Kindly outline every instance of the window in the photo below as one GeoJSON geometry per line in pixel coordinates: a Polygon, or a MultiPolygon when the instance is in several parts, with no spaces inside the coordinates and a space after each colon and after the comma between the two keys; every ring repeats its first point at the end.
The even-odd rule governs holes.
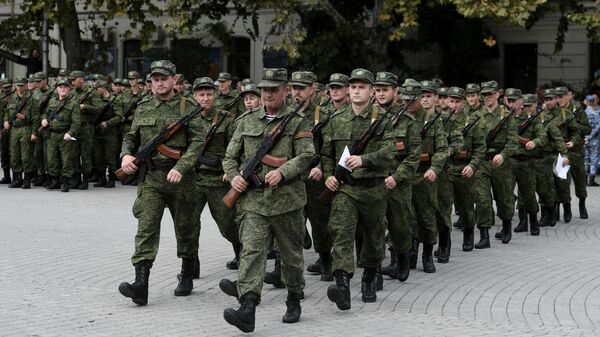
{"type": "Polygon", "coordinates": [[[518,88],[527,93],[535,92],[537,85],[537,44],[504,44],[504,80],[506,88],[518,88]]]}
{"type": "Polygon", "coordinates": [[[141,74],[145,73],[144,72],[144,56],[141,49],[141,41],[137,40],[128,40],[123,42],[124,58],[124,73],[123,71],[124,77],[130,71],[137,71],[141,74]]]}
{"type": "Polygon", "coordinates": [[[194,39],[178,39],[171,42],[171,47],[172,60],[176,66],[177,72],[183,74],[186,79],[191,82],[196,78],[206,76],[216,79],[221,65],[221,49],[206,47],[201,44],[200,40],[194,39]]]}
{"type": "Polygon", "coordinates": [[[590,82],[595,80],[595,76],[600,76],[600,43],[590,43],[590,73],[589,78],[590,82]]]}
{"type": "Polygon", "coordinates": [[[230,47],[230,53],[227,60],[227,71],[233,75],[231,76],[237,77],[241,79],[250,77],[250,66],[251,62],[250,51],[250,39],[243,37],[233,37],[230,47]]]}

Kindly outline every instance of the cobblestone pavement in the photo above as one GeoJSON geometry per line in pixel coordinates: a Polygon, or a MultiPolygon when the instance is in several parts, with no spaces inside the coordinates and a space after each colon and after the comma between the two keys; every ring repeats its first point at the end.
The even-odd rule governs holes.
{"type": "MultiPolygon", "coordinates": [[[[221,278],[236,278],[236,273],[223,267],[232,256],[231,246],[223,239],[207,211],[202,216],[201,257],[201,278],[194,281],[194,290],[189,297],[173,297],[180,262],[176,257],[172,222],[167,211],[163,223],[160,252],[150,275],[150,294],[148,307],[138,307],[118,293],[117,287],[121,281],[133,281],[134,272],[130,263],[136,224],[130,210],[136,193],[134,188],[118,186],[115,190],[95,189],[65,193],[47,191],[37,188],[28,191],[7,189],[0,186],[0,336],[238,336],[243,334],[223,320],[222,313],[226,307],[237,307],[236,300],[219,292],[218,283],[221,278]]],[[[515,233],[510,244],[504,245],[494,239],[491,249],[465,253],[460,250],[462,236],[459,230],[452,234],[454,245],[450,264],[436,264],[437,272],[429,275],[422,272],[420,262],[406,283],[386,279],[376,303],[364,304],[360,298],[360,270],[351,282],[352,310],[342,313],[326,297],[327,283],[319,281],[319,276],[307,274],[302,318],[298,324],[286,325],[280,322],[285,309],[286,291],[265,285],[262,302],[257,311],[255,336],[596,336],[600,335],[600,188],[590,188],[588,202],[589,220],[579,220],[575,198],[573,222],[567,224],[560,222],[555,228],[543,228],[539,237],[515,233]]],[[[317,257],[313,251],[305,251],[305,263],[313,263],[317,257]]]]}

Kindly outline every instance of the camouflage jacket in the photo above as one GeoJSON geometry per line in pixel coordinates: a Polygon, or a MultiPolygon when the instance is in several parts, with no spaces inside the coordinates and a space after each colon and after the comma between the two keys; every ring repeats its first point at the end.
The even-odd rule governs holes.
{"type": "Polygon", "coordinates": [[[477,125],[480,121],[475,114],[467,115],[464,109],[457,114],[453,114],[448,123],[453,126],[446,126],[452,130],[458,129],[461,134],[462,140],[460,149],[451,145],[451,154],[448,160],[449,166],[453,168],[453,174],[462,174],[462,168],[468,164],[475,171],[479,168],[483,160],[486,149],[484,135],[481,128],[478,128],[477,125]],[[464,129],[469,125],[468,130],[464,129]]]}
{"type": "Polygon", "coordinates": [[[436,113],[434,112],[428,112],[424,109],[421,109],[421,111],[417,113],[416,118],[421,127],[419,131],[421,134],[421,151],[422,149],[421,162],[418,171],[422,173],[431,168],[438,176],[441,173],[445,165],[448,154],[448,142],[446,133],[445,133],[441,116],[434,121],[436,113]],[[435,123],[430,127],[427,125],[432,122],[435,123]],[[425,129],[427,131],[424,135],[425,129]]]}
{"type": "Polygon", "coordinates": [[[213,108],[208,111],[204,111],[201,115],[202,127],[205,129],[203,133],[207,135],[213,124],[214,125],[226,114],[223,121],[215,131],[210,142],[202,156],[206,160],[204,164],[198,164],[196,167],[199,173],[197,179],[199,184],[205,186],[223,186],[222,178],[224,173],[222,162],[225,155],[228,144],[232,137],[235,131],[237,123],[236,119],[229,111],[223,111],[213,108]]]}
{"type": "MultiPolygon", "coordinates": [[[[393,177],[397,184],[413,178],[419,165],[421,152],[421,148],[420,125],[414,116],[405,112],[394,127],[392,124],[383,137],[390,145],[394,153],[394,160],[389,161],[388,170],[388,175],[393,177]]],[[[392,109],[390,115],[390,125],[393,118],[399,111],[401,107],[396,105],[392,109]]]]}
{"type": "Polygon", "coordinates": [[[71,94],[76,102],[80,105],[81,119],[82,124],[93,124],[97,117],[100,113],[104,105],[102,100],[100,96],[94,87],[88,87],[85,89],[73,89],[71,94]]]}
{"type": "Polygon", "coordinates": [[[13,127],[31,127],[31,133],[37,135],[40,121],[41,121],[40,116],[37,110],[37,103],[32,92],[27,89],[23,96],[19,96],[16,91],[10,96],[7,102],[6,111],[4,115],[4,122],[9,121],[13,127]],[[19,116],[16,114],[19,108],[19,116]],[[20,115],[23,119],[19,118],[20,115]]]}
{"type": "MultiPolygon", "coordinates": [[[[519,145],[516,152],[516,155],[533,156],[539,155],[542,147],[546,146],[547,140],[546,133],[541,121],[537,117],[531,121],[531,122],[527,128],[523,132],[518,135],[518,139],[519,145]],[[534,141],[536,147],[532,150],[527,150],[525,146],[529,141],[534,141]]],[[[526,122],[529,117],[526,113],[522,112],[519,116],[514,116],[515,119],[517,130],[520,128],[522,124],[526,122]]]]}
{"type": "Polygon", "coordinates": [[[79,108],[78,103],[71,94],[65,98],[68,102],[64,103],[59,99],[58,95],[52,97],[45,112],[41,117],[42,119],[46,119],[50,125],[50,132],[69,133],[71,136],[76,137],[81,125],[79,108]],[[50,120],[47,119],[58,109],[61,110],[50,120]]]}
{"type": "Polygon", "coordinates": [[[517,128],[514,116],[511,116],[505,121],[496,135],[490,142],[487,142],[487,138],[490,133],[509,112],[503,107],[503,106],[499,105],[491,112],[485,107],[482,107],[478,112],[481,118],[476,127],[480,128],[486,140],[486,155],[487,159],[491,159],[495,155],[500,153],[505,161],[510,157],[514,156],[518,147],[518,139],[517,128]]]}
{"type": "Polygon", "coordinates": [[[547,120],[551,119],[552,120],[548,123],[556,126],[560,132],[565,143],[569,141],[573,143],[573,147],[570,151],[575,151],[583,147],[584,143],[583,139],[580,135],[579,127],[572,112],[561,108],[557,106],[556,108],[552,109],[546,109],[542,112],[547,120]]]}

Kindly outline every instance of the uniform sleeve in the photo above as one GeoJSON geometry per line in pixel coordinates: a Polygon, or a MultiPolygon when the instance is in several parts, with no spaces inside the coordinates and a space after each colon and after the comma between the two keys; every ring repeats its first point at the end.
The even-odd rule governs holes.
{"type": "Polygon", "coordinates": [[[568,152],[565,143],[564,139],[561,132],[557,127],[555,123],[548,123],[547,128],[548,138],[549,136],[549,142],[553,145],[555,150],[563,156],[567,156],[568,152]]]}
{"type": "Polygon", "coordinates": [[[516,123],[514,116],[509,117],[507,122],[506,137],[506,142],[504,148],[500,153],[505,160],[515,155],[517,151],[518,147],[518,135],[516,123]]]}
{"type": "Polygon", "coordinates": [[[472,151],[472,156],[469,164],[474,170],[478,170],[482,163],[484,159],[486,148],[485,136],[483,130],[483,129],[476,127],[472,127],[469,132],[471,133],[472,139],[472,149],[466,149],[472,151]]]}
{"type": "Polygon", "coordinates": [[[303,173],[309,166],[314,157],[315,153],[314,145],[312,137],[298,136],[302,134],[310,134],[311,126],[310,122],[303,117],[296,130],[296,135],[294,136],[293,147],[294,147],[293,152],[294,157],[288,161],[278,169],[281,172],[285,179],[291,179],[303,173]]]}
{"type": "Polygon", "coordinates": [[[107,125],[112,126],[119,126],[123,117],[122,111],[123,110],[118,108],[119,104],[119,99],[120,98],[116,97],[111,101],[107,102],[107,104],[110,104],[114,116],[106,121],[107,125]]]}
{"type": "Polygon", "coordinates": [[[322,168],[324,177],[327,178],[334,175],[336,155],[336,151],[332,142],[333,130],[332,126],[335,122],[334,120],[330,120],[330,122],[325,125],[322,130],[323,142],[320,153],[320,161],[322,168]]]}
{"type": "MultiPolygon", "coordinates": [[[[174,169],[183,174],[192,170],[195,166],[202,148],[204,140],[205,129],[202,125],[202,118],[199,114],[190,120],[186,128],[188,146],[184,154],[178,161],[174,168],[174,169]]],[[[194,104],[190,103],[188,107],[189,113],[198,107],[194,104]]]]}
{"type": "Polygon", "coordinates": [[[235,123],[236,127],[226,149],[225,157],[222,162],[223,169],[227,176],[230,182],[236,176],[240,176],[241,157],[243,149],[243,140],[242,135],[244,128],[244,119],[242,118],[235,123]]]}
{"type": "MultiPolygon", "coordinates": [[[[391,176],[398,183],[413,177],[420,163],[421,145],[420,129],[418,123],[412,121],[407,129],[407,137],[406,141],[408,145],[406,158],[400,163],[391,176]]],[[[395,137],[392,130],[386,137],[393,151],[395,150],[395,137]]]]}
{"type": "Polygon", "coordinates": [[[438,175],[442,172],[448,155],[448,144],[447,135],[444,130],[442,121],[438,118],[434,129],[435,133],[434,138],[434,152],[431,158],[431,169],[438,175]]]}
{"type": "Polygon", "coordinates": [[[462,126],[458,123],[454,123],[454,127],[450,131],[447,138],[449,151],[450,155],[454,155],[460,152],[464,146],[464,140],[462,132],[462,126]]]}
{"type": "Polygon", "coordinates": [[[139,136],[139,128],[138,119],[134,119],[131,127],[128,133],[124,134],[122,144],[121,150],[120,157],[121,158],[126,155],[134,155],[137,151],[140,145],[139,136]]]}
{"type": "Polygon", "coordinates": [[[371,168],[375,169],[387,167],[389,165],[389,161],[392,160],[395,153],[393,148],[390,148],[390,144],[383,139],[385,133],[391,131],[391,123],[385,123],[385,130],[381,134],[381,139],[376,139],[380,144],[379,148],[375,151],[374,151],[360,155],[363,164],[362,167],[371,168]]]}
{"type": "Polygon", "coordinates": [[[77,104],[71,103],[72,114],[71,119],[71,123],[69,131],[67,133],[72,136],[77,135],[79,131],[81,124],[81,118],[79,108],[79,107],[75,105],[77,104]]]}
{"type": "Polygon", "coordinates": [[[94,92],[90,94],[82,104],[84,105],[84,109],[82,111],[83,114],[87,114],[96,116],[100,114],[105,104],[100,95],[93,88],[94,92]]]}
{"type": "Polygon", "coordinates": [[[541,123],[535,123],[535,125],[533,125],[533,131],[534,139],[531,140],[536,144],[536,148],[545,146],[548,142],[547,138],[547,134],[544,129],[544,128],[541,123]]]}
{"type": "Polygon", "coordinates": [[[38,128],[40,127],[41,123],[41,116],[39,110],[40,100],[44,97],[40,95],[41,96],[33,96],[32,99],[31,108],[32,130],[31,134],[37,136],[38,136],[38,128]]]}
{"type": "Polygon", "coordinates": [[[590,134],[592,130],[591,126],[589,122],[587,114],[582,110],[580,110],[576,119],[576,120],[578,124],[580,135],[581,135],[583,139],[585,136],[590,134]]]}

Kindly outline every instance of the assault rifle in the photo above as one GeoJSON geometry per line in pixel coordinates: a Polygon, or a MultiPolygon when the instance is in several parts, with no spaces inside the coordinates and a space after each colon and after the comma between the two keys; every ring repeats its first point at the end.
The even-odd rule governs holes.
{"type": "Polygon", "coordinates": [[[494,128],[490,130],[486,136],[486,145],[489,147],[493,147],[489,145],[491,145],[499,132],[504,125],[504,124],[508,123],[508,120],[513,113],[512,109],[510,109],[508,114],[501,119],[494,128]]]}
{"type": "MultiPolygon", "coordinates": [[[[328,116],[328,118],[320,120],[319,122],[315,124],[311,130],[313,137],[321,137],[321,133],[322,129],[328,122],[330,118],[333,113],[328,116]]],[[[327,105],[331,100],[330,96],[325,102],[318,105],[319,109],[321,109],[327,105]]]]}
{"type": "Polygon", "coordinates": [[[51,121],[60,116],[57,114],[62,110],[67,103],[69,99],[72,96],[69,96],[61,101],[61,102],[56,108],[46,119],[48,123],[48,127],[41,126],[38,128],[38,132],[41,132],[49,128],[51,121]]]}
{"type": "MultiPolygon", "coordinates": [[[[19,105],[15,108],[15,112],[10,116],[9,121],[10,124],[14,125],[16,121],[16,119],[24,120],[25,116],[20,113],[21,111],[32,96],[33,95],[30,95],[23,100],[20,105],[19,105]]],[[[0,139],[8,133],[9,129],[5,128],[3,128],[0,132],[0,139]]]]}
{"type": "Polygon", "coordinates": [[[101,112],[94,121],[94,125],[97,126],[99,126],[103,121],[104,123],[107,114],[113,109],[112,104],[115,98],[115,96],[112,96],[109,102],[108,101],[101,112]]]}
{"type": "Polygon", "coordinates": [[[392,128],[395,128],[398,123],[400,119],[404,114],[409,106],[416,100],[417,96],[413,96],[413,98],[404,105],[399,111],[399,112],[394,115],[391,122],[392,124],[392,128]]]}
{"type": "Polygon", "coordinates": [[[577,117],[575,116],[568,118],[563,121],[557,125],[558,130],[559,129],[563,129],[566,126],[573,120],[577,117]]]}
{"type": "Polygon", "coordinates": [[[529,127],[533,121],[534,119],[538,117],[539,113],[536,113],[529,116],[528,117],[524,122],[519,125],[518,130],[518,140],[520,144],[525,145],[532,139],[530,139],[522,136],[522,135],[529,127]]]}
{"type": "Polygon", "coordinates": [[[437,120],[441,115],[441,113],[437,114],[436,114],[434,118],[431,120],[427,122],[426,122],[421,131],[420,134],[421,137],[425,137],[433,126],[437,120]]]}
{"type": "MultiPolygon", "coordinates": [[[[183,117],[166,127],[148,142],[140,147],[137,152],[133,161],[134,164],[139,167],[143,160],[150,165],[150,159],[156,150],[162,153],[169,153],[169,157],[173,156],[173,159],[179,159],[181,153],[170,148],[163,144],[163,143],[169,139],[178,131],[189,123],[191,119],[197,116],[203,109],[202,107],[198,107],[189,114],[183,117]]],[[[121,168],[115,172],[116,177],[121,181],[125,180],[130,176],[121,168]]]]}
{"type": "MultiPolygon", "coordinates": [[[[300,102],[294,110],[293,112],[285,116],[269,133],[263,140],[257,151],[244,165],[241,171],[241,176],[246,182],[251,181],[254,185],[259,187],[263,185],[258,176],[256,171],[266,155],[268,157],[268,152],[273,148],[285,130],[286,127],[291,121],[303,108],[305,102],[300,102]]],[[[233,188],[231,188],[222,200],[226,207],[232,208],[241,195],[241,192],[239,192],[233,188]]]]}
{"type": "Polygon", "coordinates": [[[139,98],[135,101],[131,103],[130,104],[125,111],[125,112],[123,115],[122,123],[126,123],[128,118],[133,114],[137,106],[142,99],[146,97],[146,95],[142,94],[141,93],[139,98]]]}
{"type": "Polygon", "coordinates": [[[463,135],[466,135],[477,123],[481,118],[481,115],[477,115],[477,117],[472,121],[463,127],[462,131],[461,131],[463,135]]]}

